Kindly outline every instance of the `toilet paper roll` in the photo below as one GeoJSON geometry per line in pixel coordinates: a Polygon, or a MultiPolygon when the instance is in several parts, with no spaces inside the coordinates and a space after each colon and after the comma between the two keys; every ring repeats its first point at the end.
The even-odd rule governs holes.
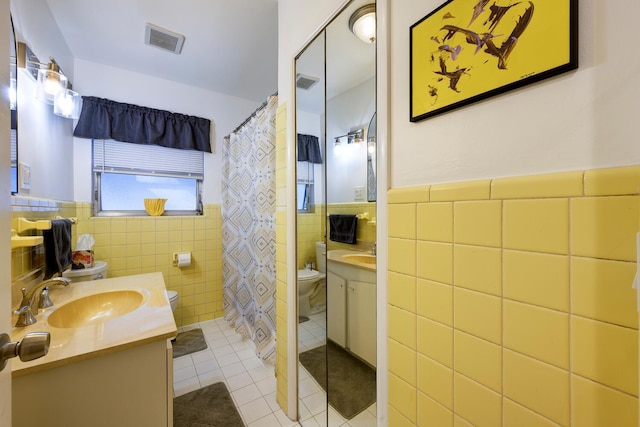
{"type": "Polygon", "coordinates": [[[187,267],[191,265],[191,254],[189,253],[179,253],[177,256],[177,266],[180,267],[187,267]]]}

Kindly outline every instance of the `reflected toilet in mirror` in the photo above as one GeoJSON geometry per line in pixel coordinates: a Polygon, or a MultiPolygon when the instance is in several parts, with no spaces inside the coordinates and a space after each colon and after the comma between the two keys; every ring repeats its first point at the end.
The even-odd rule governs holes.
{"type": "Polygon", "coordinates": [[[325,261],[326,246],[324,242],[316,242],[316,260],[317,266],[311,261],[308,262],[304,269],[298,270],[298,309],[299,323],[307,321],[311,315],[324,312],[326,307],[326,259],[325,261]]]}

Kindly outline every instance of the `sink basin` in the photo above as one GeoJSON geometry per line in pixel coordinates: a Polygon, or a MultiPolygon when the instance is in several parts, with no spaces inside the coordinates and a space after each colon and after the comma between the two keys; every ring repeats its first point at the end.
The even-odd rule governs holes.
{"type": "Polygon", "coordinates": [[[74,328],[99,323],[122,316],[136,309],[142,305],[143,301],[143,295],[137,291],[127,290],[118,290],[120,291],[104,292],[90,295],[67,303],[54,310],[49,316],[47,321],[51,326],[59,328],[74,328]]]}
{"type": "Polygon", "coordinates": [[[346,261],[351,262],[374,265],[376,264],[376,256],[363,254],[354,254],[352,255],[343,255],[343,259],[346,261]]]}

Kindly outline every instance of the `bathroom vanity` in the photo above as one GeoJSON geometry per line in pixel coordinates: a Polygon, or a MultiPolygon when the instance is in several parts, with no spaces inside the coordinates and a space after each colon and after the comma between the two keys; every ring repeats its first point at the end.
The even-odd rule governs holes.
{"type": "Polygon", "coordinates": [[[176,336],[177,329],[165,292],[165,284],[161,273],[152,273],[88,282],[75,282],[64,288],[52,288],[49,294],[55,306],[37,314],[38,323],[25,327],[12,329],[12,340],[19,340],[30,331],[46,331],[51,333],[51,346],[46,356],[30,362],[12,361],[12,406],[14,427],[45,425],[50,426],[129,426],[152,427],[173,425],[172,358],[172,347],[169,339],[176,336]]]}
{"type": "Polygon", "coordinates": [[[363,252],[347,250],[333,250],[327,252],[327,298],[329,302],[327,320],[327,338],[376,368],[376,258],[363,252]]]}

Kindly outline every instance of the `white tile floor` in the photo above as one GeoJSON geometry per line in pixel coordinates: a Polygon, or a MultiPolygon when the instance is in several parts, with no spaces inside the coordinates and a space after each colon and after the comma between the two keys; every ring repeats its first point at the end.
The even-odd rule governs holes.
{"type": "Polygon", "coordinates": [[[255,354],[254,345],[249,341],[244,339],[231,328],[223,318],[179,328],[179,332],[200,327],[209,347],[205,350],[174,359],[174,396],[179,396],[214,383],[224,381],[246,426],[251,427],[279,427],[300,426],[297,422],[291,421],[280,408],[276,401],[276,383],[273,367],[265,366],[255,354]]]}
{"type": "MultiPolygon", "coordinates": [[[[290,420],[280,408],[276,401],[276,383],[273,366],[267,366],[256,356],[253,344],[236,333],[223,318],[179,328],[179,332],[200,327],[208,344],[208,349],[174,359],[174,396],[179,396],[214,383],[224,381],[246,426],[251,427],[262,427],[323,426],[327,425],[326,399],[325,394],[318,384],[303,367],[299,365],[300,387],[300,401],[301,424],[290,420]]],[[[324,313],[310,316],[310,320],[300,325],[301,352],[325,343],[326,335],[324,313]]],[[[333,409],[329,408],[328,427],[359,427],[376,425],[375,404],[347,422],[333,409]]]]}

